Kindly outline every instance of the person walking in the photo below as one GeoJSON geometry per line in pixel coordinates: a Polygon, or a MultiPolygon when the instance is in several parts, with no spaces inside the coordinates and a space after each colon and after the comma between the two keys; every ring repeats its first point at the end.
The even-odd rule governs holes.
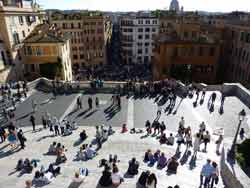
{"type": "Polygon", "coordinates": [[[99,98],[97,96],[95,100],[96,108],[99,108],[99,98]]]}
{"type": "Polygon", "coordinates": [[[93,102],[91,97],[89,97],[88,100],[89,109],[92,109],[92,102],[93,102]]]}
{"type": "Polygon", "coordinates": [[[240,133],[240,138],[243,140],[245,136],[245,132],[244,128],[241,128],[240,132],[239,135],[240,133]]]}
{"type": "Polygon", "coordinates": [[[33,129],[34,132],[35,130],[35,118],[32,114],[30,117],[30,121],[32,125],[33,129]]]}
{"type": "Polygon", "coordinates": [[[23,133],[22,129],[20,129],[17,134],[17,137],[20,142],[21,148],[22,149],[26,148],[25,147],[26,138],[25,137],[23,133]]]}

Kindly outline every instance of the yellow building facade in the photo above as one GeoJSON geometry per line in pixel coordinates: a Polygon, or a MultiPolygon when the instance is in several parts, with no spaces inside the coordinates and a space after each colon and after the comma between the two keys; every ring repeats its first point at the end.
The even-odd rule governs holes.
{"type": "Polygon", "coordinates": [[[66,81],[72,81],[72,69],[71,65],[70,42],[70,35],[63,34],[56,30],[55,28],[45,24],[37,27],[33,33],[24,40],[23,53],[25,68],[26,77],[33,79],[39,77],[46,77],[50,79],[58,79],[66,81]]]}
{"type": "Polygon", "coordinates": [[[37,4],[33,4],[31,1],[23,0],[0,0],[0,39],[2,42],[3,48],[1,51],[1,59],[4,59],[5,71],[9,73],[1,76],[3,80],[17,80],[23,78],[23,67],[21,54],[22,42],[33,30],[37,25],[41,23],[44,17],[45,13],[41,10],[37,4]]]}

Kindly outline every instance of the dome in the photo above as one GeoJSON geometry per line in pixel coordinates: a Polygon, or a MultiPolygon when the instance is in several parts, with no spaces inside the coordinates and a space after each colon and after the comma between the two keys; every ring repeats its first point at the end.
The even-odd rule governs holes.
{"type": "Polygon", "coordinates": [[[179,4],[178,0],[172,0],[170,4],[170,9],[168,10],[173,11],[179,12],[180,8],[179,9],[179,4]]]}

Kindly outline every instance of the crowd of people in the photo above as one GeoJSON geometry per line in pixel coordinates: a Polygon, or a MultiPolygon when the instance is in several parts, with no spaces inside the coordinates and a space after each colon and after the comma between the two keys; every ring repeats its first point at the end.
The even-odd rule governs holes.
{"type": "MultiPolygon", "coordinates": [[[[164,121],[161,122],[157,119],[151,123],[148,119],[145,124],[147,136],[155,135],[161,145],[165,144],[172,148],[176,144],[177,146],[176,151],[181,152],[182,145],[186,145],[186,150],[193,150],[193,158],[196,158],[197,153],[201,151],[207,152],[208,145],[211,141],[211,135],[204,121],[197,128],[197,132],[193,132],[190,126],[186,125],[184,117],[181,117],[177,131],[177,134],[172,133],[166,134],[167,126],[164,121]],[[201,144],[205,144],[202,150],[201,149],[201,144]]],[[[139,84],[133,81],[127,83],[118,87],[119,94],[112,96],[111,101],[112,105],[121,108],[121,93],[132,93],[136,95],[156,95],[160,94],[163,97],[157,101],[158,110],[157,111],[157,116],[160,116],[162,112],[161,106],[168,100],[170,101],[169,105],[165,111],[175,108],[177,96],[181,90],[177,83],[170,80],[166,81],[165,80],[157,82],[147,82],[139,84]]],[[[36,171],[32,182],[26,181],[26,188],[37,182],[50,183],[52,179],[61,173],[60,164],[65,163],[68,159],[66,155],[67,150],[62,143],[53,142],[49,147],[47,154],[56,156],[55,161],[55,165],[50,164],[46,171],[44,167],[36,171]]],[[[98,154],[98,150],[102,149],[102,145],[114,132],[112,126],[105,127],[104,125],[96,126],[95,142],[86,144],[85,140],[89,137],[84,129],[80,132],[79,137],[80,142],[84,142],[79,148],[79,150],[76,155],[76,159],[82,161],[91,160],[98,154]],[[96,149],[94,146],[96,143],[96,149]]],[[[106,187],[111,186],[118,187],[125,181],[124,176],[121,172],[118,166],[119,162],[117,155],[110,155],[108,160],[102,159],[99,165],[105,167],[99,180],[100,185],[106,187]]],[[[153,151],[150,149],[145,152],[143,161],[151,167],[156,164],[157,168],[162,169],[166,168],[167,172],[176,174],[179,166],[178,158],[175,156],[169,156],[160,150],[153,151]]],[[[74,130],[78,127],[76,122],[70,122],[65,119],[60,122],[56,117],[52,117],[48,112],[44,112],[42,119],[43,128],[52,131],[55,136],[61,135],[66,136],[71,135],[74,130]]],[[[156,174],[149,171],[144,171],[140,174],[140,162],[136,158],[132,158],[128,163],[128,167],[126,174],[131,176],[140,175],[137,182],[138,188],[157,188],[157,178],[156,174]]],[[[200,185],[206,187],[212,187],[219,182],[219,174],[218,165],[214,162],[209,161],[202,168],[200,176],[200,185]]],[[[1,142],[6,140],[6,135],[12,147],[16,147],[19,140],[21,149],[25,148],[26,139],[21,129],[17,130],[14,125],[8,127],[8,135],[4,128],[0,127],[1,142]]],[[[31,173],[39,161],[26,159],[23,162],[21,158],[18,162],[17,169],[26,173],[31,173]]],[[[206,93],[205,89],[201,90],[192,88],[187,88],[180,96],[184,98],[196,95],[196,101],[200,100],[204,100],[206,93]]],[[[87,168],[75,173],[73,181],[75,184],[83,182],[88,173],[87,168]]],[[[224,137],[221,134],[216,141],[216,153],[220,155],[220,147],[224,137]]],[[[30,121],[34,131],[36,130],[36,117],[31,113],[30,121]]],[[[77,111],[83,108],[81,95],[76,101],[77,111]]],[[[209,109],[214,103],[216,97],[213,93],[209,99],[209,109]]],[[[87,101],[89,109],[93,109],[93,100],[90,96],[87,101]]],[[[37,110],[37,102],[32,100],[32,107],[34,114],[37,110]]],[[[94,103],[97,109],[100,104],[99,98],[96,96],[94,103]]],[[[126,124],[123,124],[121,133],[127,133],[128,131],[126,124]]],[[[102,82],[96,81],[94,87],[102,87],[102,82]]],[[[224,104],[225,96],[223,96],[220,103],[224,104]]],[[[174,188],[178,188],[180,186],[175,184],[174,188]]],[[[21,91],[19,86],[18,92],[21,91]]]]}

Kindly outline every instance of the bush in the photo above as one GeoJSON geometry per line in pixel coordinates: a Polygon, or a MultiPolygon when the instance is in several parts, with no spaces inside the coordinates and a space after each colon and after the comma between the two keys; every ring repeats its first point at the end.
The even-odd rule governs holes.
{"type": "Polygon", "coordinates": [[[242,153],[236,153],[236,159],[239,164],[241,167],[242,168],[244,169],[246,167],[246,163],[242,153]]]}
{"type": "Polygon", "coordinates": [[[245,141],[238,145],[237,146],[237,151],[236,158],[239,163],[242,167],[242,168],[249,167],[250,167],[250,148],[249,150],[250,146],[250,139],[246,139],[245,141]]]}

